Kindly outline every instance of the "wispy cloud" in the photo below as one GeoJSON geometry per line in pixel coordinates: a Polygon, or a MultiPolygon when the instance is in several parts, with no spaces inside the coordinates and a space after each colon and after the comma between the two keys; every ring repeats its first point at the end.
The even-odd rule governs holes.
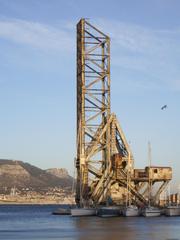
{"type": "Polygon", "coordinates": [[[22,44],[28,45],[34,48],[40,49],[46,51],[56,51],[67,52],[72,51],[72,50],[74,46],[74,41],[72,37],[72,33],[67,29],[69,28],[66,29],[60,26],[59,28],[48,25],[42,24],[41,23],[22,20],[16,19],[3,19],[5,20],[0,20],[0,38],[3,38],[17,43],[22,44]]]}
{"type": "MultiPolygon", "coordinates": [[[[114,44],[116,44],[128,50],[141,53],[153,53],[153,51],[160,51],[164,50],[165,47],[167,52],[168,49],[169,50],[167,47],[173,47],[172,43],[177,43],[177,41],[180,37],[180,28],[171,30],[167,29],[152,29],[147,27],[141,26],[134,24],[126,23],[118,21],[114,21],[106,20],[99,19],[98,22],[99,26],[101,26],[106,32],[108,28],[108,33],[112,39],[114,44]]],[[[180,49],[175,49],[178,50],[180,53],[180,49]]]]}
{"type": "MultiPolygon", "coordinates": [[[[95,24],[111,37],[112,66],[123,68],[128,70],[134,74],[134,71],[138,71],[138,75],[145,74],[156,84],[152,84],[153,87],[164,85],[173,89],[179,91],[180,87],[180,69],[178,65],[180,61],[180,50],[179,46],[180,38],[180,29],[153,29],[143,26],[104,19],[96,19],[95,24]]],[[[75,30],[75,22],[61,21],[54,26],[37,22],[21,20],[22,19],[0,19],[0,38],[6,39],[9,41],[24,45],[44,51],[49,52],[65,54],[75,52],[76,47],[75,46],[76,41],[75,30]]],[[[144,80],[143,86],[149,83],[145,80],[144,80]]],[[[139,85],[132,78],[133,84],[139,85]]]]}
{"type": "Polygon", "coordinates": [[[98,19],[97,21],[100,28],[106,33],[108,29],[108,34],[111,38],[112,60],[112,64],[115,66],[127,69],[130,71],[138,71],[140,75],[142,73],[148,75],[152,77],[152,81],[156,81],[158,86],[164,84],[174,90],[178,90],[180,85],[180,81],[176,79],[180,79],[180,70],[179,66],[180,58],[180,50],[179,46],[180,38],[180,28],[176,29],[153,29],[146,27],[133,24],[116,21],[111,21],[103,19],[98,19]]]}

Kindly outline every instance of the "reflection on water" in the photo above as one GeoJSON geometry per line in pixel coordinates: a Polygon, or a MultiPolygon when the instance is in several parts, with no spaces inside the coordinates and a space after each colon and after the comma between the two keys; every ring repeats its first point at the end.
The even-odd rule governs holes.
{"type": "Polygon", "coordinates": [[[170,218],[166,217],[150,218],[137,217],[125,218],[122,217],[112,218],[86,217],[74,218],[70,216],[57,216],[51,215],[51,212],[57,208],[57,206],[0,206],[0,239],[5,240],[13,240],[17,239],[22,240],[39,240],[54,239],[58,240],[62,239],[67,240],[119,240],[123,239],[134,240],[150,240],[154,239],[161,240],[180,240],[180,217],[174,217],[170,218]]]}
{"type": "Polygon", "coordinates": [[[136,240],[145,239],[164,239],[162,240],[169,239],[180,239],[180,218],[168,218],[164,217],[147,219],[148,218],[138,217],[125,218],[121,217],[117,218],[105,219],[93,217],[94,218],[78,218],[74,220],[75,229],[78,233],[76,239],[82,240],[87,239],[85,240],[96,239],[112,240],[121,239],[136,240]]]}

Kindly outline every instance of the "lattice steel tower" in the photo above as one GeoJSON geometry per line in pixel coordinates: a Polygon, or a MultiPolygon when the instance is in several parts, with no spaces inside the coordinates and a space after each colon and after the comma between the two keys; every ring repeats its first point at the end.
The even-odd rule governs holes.
{"type": "Polygon", "coordinates": [[[134,199],[137,199],[142,202],[146,203],[146,199],[139,192],[141,185],[138,179],[133,179],[134,169],[133,162],[133,156],[122,130],[115,115],[111,113],[110,94],[110,38],[95,27],[90,24],[86,19],[81,19],[77,25],[77,148],[76,165],[77,173],[76,196],[76,201],[77,205],[82,207],[106,202],[112,191],[112,187],[116,184],[120,188],[119,192],[122,192],[127,186],[134,199]],[[127,173],[130,178],[127,182],[127,173]]]}
{"type": "Polygon", "coordinates": [[[107,122],[110,116],[110,41],[109,37],[88,23],[85,19],[81,19],[77,26],[77,158],[78,178],[79,184],[77,184],[77,202],[81,202],[81,196],[86,201],[88,197],[90,177],[88,165],[92,164],[99,165],[104,169],[108,165],[110,157],[110,150],[107,146],[110,140],[110,134],[108,128],[101,141],[99,141],[94,147],[94,143],[98,134],[107,122]],[[96,155],[102,159],[91,159],[96,155]]]}

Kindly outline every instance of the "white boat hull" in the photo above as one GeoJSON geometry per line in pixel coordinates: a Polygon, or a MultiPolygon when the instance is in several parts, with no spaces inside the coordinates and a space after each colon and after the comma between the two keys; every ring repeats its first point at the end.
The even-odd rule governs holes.
{"type": "Polygon", "coordinates": [[[160,209],[156,208],[145,208],[144,210],[143,208],[142,215],[145,217],[157,217],[161,215],[161,213],[160,209]]]}
{"type": "Polygon", "coordinates": [[[86,216],[95,216],[96,214],[96,209],[92,208],[73,208],[75,209],[71,209],[71,216],[75,217],[86,216]]]}
{"type": "Polygon", "coordinates": [[[168,216],[180,216],[180,207],[176,206],[169,206],[171,207],[167,207],[165,210],[165,215],[168,216]]]}
{"type": "Polygon", "coordinates": [[[138,208],[132,207],[128,207],[124,209],[123,212],[123,216],[128,217],[132,217],[139,216],[139,212],[138,208]]]}

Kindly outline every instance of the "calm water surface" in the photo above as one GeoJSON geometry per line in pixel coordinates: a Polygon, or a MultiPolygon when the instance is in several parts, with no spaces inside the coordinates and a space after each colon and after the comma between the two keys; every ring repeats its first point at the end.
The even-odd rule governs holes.
{"type": "Polygon", "coordinates": [[[44,240],[48,239],[81,240],[122,240],[126,239],[131,240],[150,240],[154,239],[161,240],[180,240],[180,217],[175,217],[167,218],[169,217],[147,218],[139,217],[125,218],[121,217],[117,218],[110,218],[106,219],[95,217],[89,217],[73,218],[70,216],[55,216],[50,213],[58,207],[56,206],[14,206],[0,205],[0,239],[5,240],[44,240]]]}

